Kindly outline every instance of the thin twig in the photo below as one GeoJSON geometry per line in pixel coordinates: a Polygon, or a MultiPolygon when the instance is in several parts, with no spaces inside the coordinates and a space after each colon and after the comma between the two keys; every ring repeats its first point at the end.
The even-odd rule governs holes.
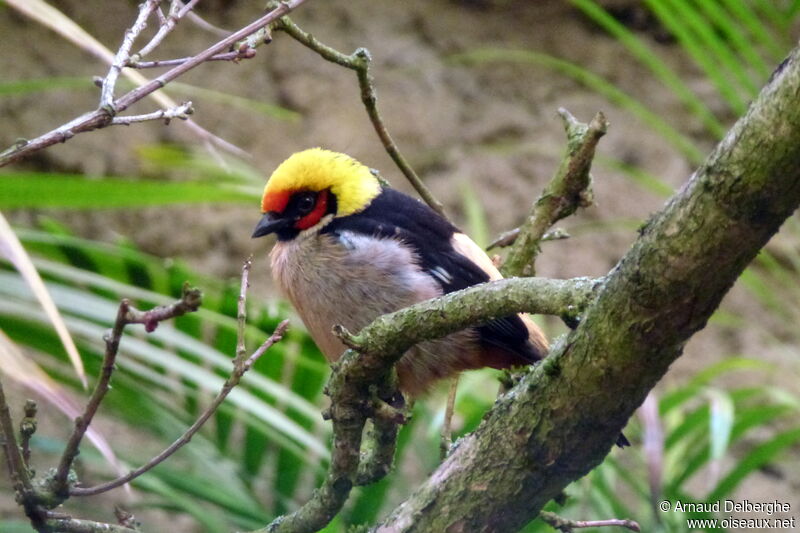
{"type": "Polygon", "coordinates": [[[180,1],[174,0],[171,4],[170,11],[165,20],[161,25],[159,29],[147,45],[146,45],[133,57],[137,59],[145,56],[154,50],[175,27],[180,19],[193,9],[199,0],[191,0],[183,5],[180,1]]]}
{"type": "Polygon", "coordinates": [[[500,272],[507,276],[535,276],[534,262],[539,250],[539,244],[547,230],[557,221],[575,212],[577,208],[591,205],[591,182],[590,169],[596,146],[599,140],[607,131],[608,123],[602,113],[597,113],[588,126],[579,122],[563,108],[558,110],[563,120],[568,139],[567,151],[556,173],[532,207],[529,215],[520,228],[519,234],[500,272]]]}
{"type": "Polygon", "coordinates": [[[75,419],[75,427],[65,447],[55,473],[52,478],[52,488],[55,495],[66,496],[69,492],[68,476],[73,463],[79,452],[79,446],[96,412],[110,387],[110,382],[124,329],[128,324],[139,323],[144,324],[147,332],[154,331],[159,322],[197,310],[201,301],[201,294],[199,290],[184,286],[182,298],[170,306],[159,306],[148,311],[139,311],[132,307],[126,298],[120,304],[114,326],[105,338],[106,347],[100,376],[82,415],[75,419]]]}
{"type": "Polygon", "coordinates": [[[69,494],[75,496],[89,496],[103,493],[123,485],[145,473],[165,460],[190,441],[191,439],[203,425],[215,412],[228,395],[239,383],[242,377],[253,365],[271,346],[280,341],[288,326],[289,320],[284,320],[277,327],[271,336],[248,358],[235,364],[231,374],[216,397],[196,421],[188,428],[184,434],[159,454],[142,466],[112,481],[92,487],[74,487],[69,494]]]}
{"type": "Polygon", "coordinates": [[[400,152],[396,144],[389,133],[377,107],[377,96],[370,70],[371,56],[367,49],[359,48],[351,55],[344,54],[320,42],[312,35],[304,31],[287,17],[283,17],[274,25],[274,29],[284,31],[300,43],[314,51],[327,60],[355,71],[357,76],[361,92],[361,98],[374,128],[384,147],[387,152],[404,175],[427,204],[438,213],[446,218],[443,206],[425,185],[400,152]]]}
{"type": "Polygon", "coordinates": [[[132,27],[126,31],[123,41],[114,59],[107,75],[103,81],[100,100],[100,107],[114,114],[114,92],[119,74],[126,64],[130,56],[130,51],[136,39],[145,28],[149,17],[158,7],[161,0],[148,0],[141,4],[137,18],[132,27]]]}
{"type": "MultiPolygon", "coordinates": [[[[249,47],[244,47],[236,51],[217,54],[211,57],[206,61],[231,61],[235,62],[244,59],[250,59],[256,57],[256,49],[249,47]]],[[[168,67],[180,65],[190,60],[190,57],[179,58],[166,60],[146,61],[138,61],[129,63],[128,67],[133,68],[142,69],[168,67]]]]}
{"type": "Polygon", "coordinates": [[[175,107],[169,109],[156,111],[148,114],[129,116],[115,116],[112,120],[111,125],[130,125],[130,124],[156,120],[164,120],[166,124],[169,124],[170,120],[176,118],[183,120],[187,120],[194,111],[191,101],[186,101],[175,107]]]}
{"type": "Polygon", "coordinates": [[[237,319],[237,343],[234,364],[239,365],[244,359],[247,353],[245,332],[246,326],[246,315],[247,305],[246,307],[247,292],[249,288],[249,275],[252,265],[252,255],[245,260],[242,269],[241,281],[240,288],[240,292],[238,300],[237,319]]]}
{"type": "Polygon", "coordinates": [[[19,495],[32,495],[34,491],[30,475],[25,465],[25,461],[20,451],[15,435],[14,425],[1,382],[0,385],[0,444],[3,448],[10,477],[16,493],[19,495]]]}
{"type": "Polygon", "coordinates": [[[445,458],[449,452],[452,442],[452,419],[454,414],[455,402],[458,388],[459,378],[458,374],[452,378],[448,393],[448,395],[441,432],[440,449],[440,455],[441,459],[445,458]]]}
{"type": "Polygon", "coordinates": [[[37,405],[35,401],[29,399],[25,401],[24,416],[20,424],[21,447],[23,460],[26,466],[30,466],[30,440],[37,429],[37,421],[36,417],[37,411],[37,405]]]}
{"type": "Polygon", "coordinates": [[[137,522],[135,516],[130,512],[118,505],[116,505],[114,509],[114,513],[116,518],[119,525],[133,529],[136,529],[137,522]]]}
{"type": "MultiPolygon", "coordinates": [[[[32,140],[17,143],[0,153],[0,167],[13,163],[30,154],[60,142],[65,142],[77,134],[105,127],[110,125],[113,114],[119,113],[215,55],[224,51],[234,44],[285,15],[305,2],[307,0],[287,0],[282,2],[273,10],[194,56],[188,61],[173,68],[147,83],[132,90],[121,97],[115,102],[113,108],[104,107],[84,114],[61,126],[32,140]]],[[[219,139],[203,129],[206,138],[219,139]]],[[[188,120],[186,124],[191,127],[194,123],[188,120]]],[[[200,127],[195,125],[195,132],[200,127]]]]}
{"type": "MultiPolygon", "coordinates": [[[[500,235],[486,247],[486,250],[505,247],[512,245],[516,240],[520,231],[519,227],[505,232],[500,235]]],[[[555,240],[561,240],[570,238],[570,234],[566,232],[563,228],[554,228],[544,234],[539,242],[543,242],[555,240]]]]}
{"type": "Polygon", "coordinates": [[[56,531],[66,533],[96,533],[100,532],[115,533],[136,533],[138,530],[121,525],[84,520],[67,517],[59,517],[47,520],[48,527],[47,531],[56,531]]]}
{"type": "Polygon", "coordinates": [[[633,520],[625,519],[613,519],[589,521],[572,520],[561,517],[552,512],[542,511],[539,516],[547,524],[563,533],[571,533],[573,529],[591,528],[598,527],[622,527],[637,532],[641,531],[639,524],[633,520]]]}
{"type": "Polygon", "coordinates": [[[156,15],[159,21],[159,24],[162,25],[166,23],[166,17],[164,14],[162,7],[161,8],[160,4],[156,11],[156,15]]]}

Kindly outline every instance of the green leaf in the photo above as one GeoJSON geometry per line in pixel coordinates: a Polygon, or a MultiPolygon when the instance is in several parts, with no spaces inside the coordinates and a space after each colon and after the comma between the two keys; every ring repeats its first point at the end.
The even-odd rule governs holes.
{"type": "Polygon", "coordinates": [[[691,398],[697,395],[699,391],[714,379],[729,372],[743,370],[750,371],[756,369],[766,369],[772,366],[769,364],[758,360],[734,357],[722,361],[714,364],[702,370],[692,377],[689,383],[665,394],[659,403],[659,410],[662,417],[691,398]]]}
{"type": "MultiPolygon", "coordinates": [[[[702,161],[703,155],[692,140],[681,134],[660,117],[640,102],[601,77],[573,63],[546,54],[525,50],[490,48],[479,48],[449,57],[451,61],[469,64],[508,62],[536,64],[569,77],[604,96],[611,102],[628,111],[658,133],[691,161],[695,163],[702,161]]],[[[719,135],[725,132],[720,125],[719,135]]]]}
{"type": "Polygon", "coordinates": [[[776,459],[781,452],[800,443],[800,428],[796,428],[780,433],[766,442],[756,447],[742,458],[736,465],[717,485],[707,496],[707,501],[718,501],[731,494],[736,488],[749,474],[776,459]]]}
{"type": "Polygon", "coordinates": [[[0,208],[35,208],[52,207],[78,209],[102,209],[139,207],[174,204],[231,202],[252,203],[256,198],[233,188],[204,183],[168,182],[112,178],[90,179],[77,175],[25,172],[0,173],[0,208]]]}
{"type": "Polygon", "coordinates": [[[694,0],[694,4],[705,13],[707,24],[713,29],[719,28],[725,38],[729,40],[749,67],[755,70],[759,77],[759,82],[763,82],[768,78],[770,70],[753,42],[746,37],[740,26],[732,17],[729,11],[725,9],[717,2],[710,2],[703,0],[694,0]]]}
{"type": "MultiPolygon", "coordinates": [[[[84,388],[87,388],[87,381],[83,361],[66,326],[62,317],[41,277],[27,252],[1,212],[0,215],[0,255],[11,263],[25,281],[27,287],[33,294],[38,304],[43,310],[58,335],[67,354],[84,388]]],[[[20,375],[15,377],[20,380],[20,375]]]]}
{"type": "Polygon", "coordinates": [[[772,31],[766,26],[749,6],[748,3],[741,0],[722,0],[722,2],[733,15],[743,24],[758,43],[768,49],[774,60],[781,60],[789,48],[782,46],[774,36],[772,31]]]}
{"type": "Polygon", "coordinates": [[[572,4],[579,8],[589,17],[613,36],[622,44],[645,66],[681,100],[691,113],[701,120],[708,131],[716,138],[721,138],[725,133],[726,129],[710,110],[688,87],[673,70],[662,60],[639,38],[615,19],[593,0],[570,0],[572,4]]]}
{"type": "Polygon", "coordinates": [[[700,67],[733,112],[737,115],[743,114],[746,109],[745,99],[731,82],[727,73],[722,70],[723,66],[733,73],[733,77],[743,84],[751,96],[756,95],[757,89],[742,70],[737,61],[713,33],[693,9],[680,0],[645,0],[648,6],[678,40],[686,52],[700,67]]]}

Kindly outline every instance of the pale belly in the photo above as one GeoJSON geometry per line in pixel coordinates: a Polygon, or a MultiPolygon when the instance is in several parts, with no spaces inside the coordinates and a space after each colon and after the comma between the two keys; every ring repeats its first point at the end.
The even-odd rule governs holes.
{"type": "MultiPolygon", "coordinates": [[[[417,266],[414,253],[395,240],[367,238],[346,232],[337,237],[330,235],[311,235],[276,244],[270,256],[274,278],[294,306],[320,349],[328,360],[336,361],[346,349],[330,330],[338,323],[355,333],[379,316],[440,295],[441,289],[434,279],[417,266]]],[[[402,390],[413,395],[423,392],[431,382],[463,369],[481,367],[471,329],[434,341],[422,343],[408,352],[396,366],[402,390]]]]}

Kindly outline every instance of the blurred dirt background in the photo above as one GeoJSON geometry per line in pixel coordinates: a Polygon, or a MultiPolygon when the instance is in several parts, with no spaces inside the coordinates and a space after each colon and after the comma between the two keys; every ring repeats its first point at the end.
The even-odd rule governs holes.
{"type": "MultiPolygon", "coordinates": [[[[565,138],[556,109],[563,106],[584,122],[603,109],[612,124],[598,151],[643,168],[678,188],[693,171],[684,158],[640,122],[569,79],[530,65],[501,64],[468,68],[450,61],[450,55],[480,47],[510,47],[542,52],[580,64],[637,98],[680,130],[693,134],[702,152],[714,146],[667,88],[663,87],[615,41],[564,1],[353,0],[345,2],[308,1],[292,18],[323,41],[347,53],[362,45],[371,51],[380,109],[399,147],[455,218],[464,222],[464,193],[473,190],[486,210],[491,236],[517,225],[558,164],[565,138]]],[[[257,57],[239,64],[209,63],[188,74],[185,82],[284,106],[301,114],[301,120],[289,123],[195,99],[195,121],[252,154],[252,163],[266,175],[292,152],[314,145],[348,153],[384,174],[396,187],[410,190],[378,141],[361,104],[354,73],[324,61],[285,36],[277,33],[272,44],[259,49],[257,57]]],[[[51,213],[81,234],[97,239],[129,238],[146,251],[165,257],[180,257],[202,270],[221,277],[237,277],[242,259],[254,251],[261,276],[254,280],[255,291],[265,291],[267,242],[248,237],[259,216],[258,205],[144,209],[131,211],[51,213]]],[[[537,274],[552,277],[605,275],[636,237],[635,225],[612,224],[601,231],[582,231],[605,222],[646,219],[663,201],[619,175],[597,165],[594,172],[596,204],[560,225],[575,234],[571,239],[545,244],[537,274]]],[[[131,176],[147,172],[136,153],[140,146],[162,142],[194,142],[193,136],[182,124],[175,122],[168,127],[153,123],[87,133],[35,155],[16,167],[91,174],[131,176]]],[[[5,80],[105,74],[103,65],[53,33],[5,8],[0,11],[0,72],[5,80]]],[[[55,92],[0,99],[0,145],[10,145],[18,137],[32,138],[96,106],[96,94],[55,92]]],[[[723,329],[713,325],[694,337],[666,380],[678,383],[713,361],[732,353],[771,360],[781,368],[797,368],[796,346],[764,353],[760,336],[747,328],[723,329]]],[[[634,1],[612,1],[618,19],[649,38],[661,56],[715,107],[714,93],[667,33],[634,1]]],[[[135,3],[64,0],[53,3],[113,50],[135,14],[135,3]]],[[[790,465],[754,476],[743,490],[750,500],[791,500],[795,509],[800,502],[799,467],[790,465]]],[[[197,11],[222,28],[237,29],[260,13],[262,2],[215,0],[201,3],[197,11]]],[[[206,47],[215,37],[186,22],[158,49],[157,58],[183,57],[206,47]]],[[[724,302],[725,307],[751,321],[762,321],[763,312],[742,290],[734,289],[724,302]]],[[[38,213],[20,212],[13,214],[17,223],[34,223],[38,213]]],[[[798,375],[775,373],[776,383],[795,384],[798,375]]],[[[142,101],[133,112],[150,112],[153,102],[142,101]]],[[[5,497],[0,512],[9,513],[15,506],[5,497]]]]}

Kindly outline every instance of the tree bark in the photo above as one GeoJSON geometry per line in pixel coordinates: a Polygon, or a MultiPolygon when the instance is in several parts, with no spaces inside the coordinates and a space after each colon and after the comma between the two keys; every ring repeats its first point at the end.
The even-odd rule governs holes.
{"type": "Polygon", "coordinates": [[[603,460],[630,416],[680,353],[686,341],[704,325],[739,275],[800,203],[800,52],[797,48],[778,68],[756,101],[679,192],[640,229],[640,237],[608,276],[577,328],[495,406],[477,430],[461,441],[427,481],[372,531],[387,532],[507,532],[517,530],[537,515],[544,505],[573,481],[586,474],[603,460]]]}

